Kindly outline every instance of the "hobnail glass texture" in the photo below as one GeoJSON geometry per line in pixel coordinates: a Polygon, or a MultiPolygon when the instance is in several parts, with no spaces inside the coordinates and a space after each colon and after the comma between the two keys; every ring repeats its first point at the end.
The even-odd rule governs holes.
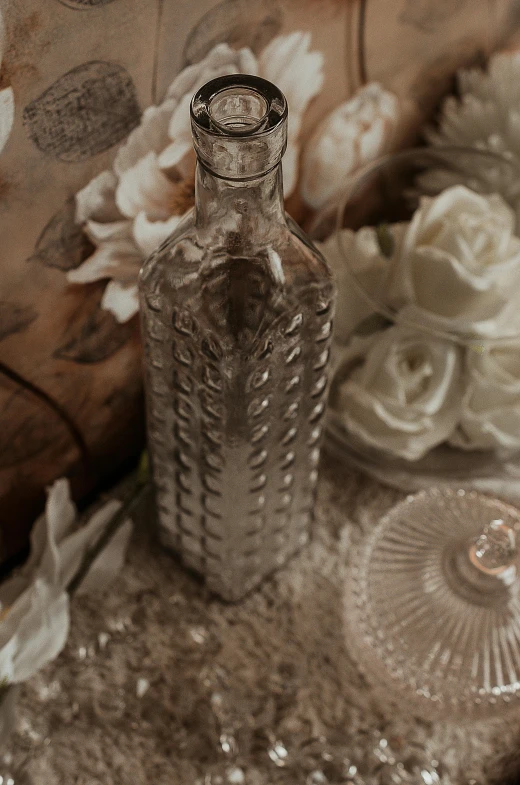
{"type": "Polygon", "coordinates": [[[300,548],[310,536],[322,427],[327,392],[327,371],[334,304],[334,287],[325,261],[284,213],[280,160],[286,145],[286,101],[275,87],[259,78],[221,77],[202,88],[193,101],[191,114],[198,156],[195,209],[162,247],[146,262],[140,276],[147,393],[148,437],[156,490],[161,542],[180,553],[185,563],[203,575],[209,588],[227,600],[238,600],[300,548]]]}

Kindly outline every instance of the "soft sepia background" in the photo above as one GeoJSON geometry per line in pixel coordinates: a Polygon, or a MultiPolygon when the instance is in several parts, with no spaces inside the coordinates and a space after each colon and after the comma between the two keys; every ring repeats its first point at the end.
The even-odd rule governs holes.
{"type": "MultiPolygon", "coordinates": [[[[401,98],[402,116],[395,144],[412,142],[423,119],[431,115],[441,95],[450,88],[455,69],[463,64],[483,62],[488,53],[513,41],[520,18],[518,3],[511,0],[207,0],[0,0],[4,31],[0,38],[0,88],[12,87],[15,119],[0,160],[0,561],[18,551],[43,500],[43,489],[57,477],[67,473],[79,498],[108,482],[141,448],[143,433],[138,319],[121,324],[99,306],[105,285],[101,281],[78,287],[68,285],[66,273],[78,267],[93,249],[75,220],[75,194],[113,161],[119,145],[137,125],[146,106],[162,101],[171,82],[184,66],[200,61],[219,41],[259,53],[274,36],[296,30],[312,33],[312,48],[324,55],[324,87],[305,114],[302,138],[309,137],[321,118],[365,83],[377,81],[401,98]]],[[[290,206],[297,217],[304,210],[296,193],[290,206]]]]}

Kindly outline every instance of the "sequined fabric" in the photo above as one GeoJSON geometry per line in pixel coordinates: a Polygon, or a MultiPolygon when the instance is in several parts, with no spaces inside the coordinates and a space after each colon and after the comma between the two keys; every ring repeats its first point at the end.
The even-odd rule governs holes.
{"type": "Polygon", "coordinates": [[[364,785],[410,783],[417,785],[480,785],[500,780],[501,757],[518,749],[520,717],[467,727],[443,723],[436,726],[379,706],[351,660],[342,620],[342,597],[350,547],[401,495],[342,469],[326,457],[321,470],[316,527],[311,545],[257,592],[238,605],[225,605],[209,596],[201,583],[153,541],[150,509],[142,509],[126,567],[108,595],[79,597],[73,603],[73,623],[69,644],[58,660],[21,689],[16,730],[0,761],[1,785],[364,785]]]}

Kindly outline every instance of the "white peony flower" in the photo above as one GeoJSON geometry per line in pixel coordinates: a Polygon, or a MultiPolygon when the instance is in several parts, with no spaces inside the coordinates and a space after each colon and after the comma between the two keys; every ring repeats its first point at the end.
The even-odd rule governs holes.
{"type": "MultiPolygon", "coordinates": [[[[444,100],[437,128],[425,131],[428,142],[437,147],[454,145],[501,153],[516,166],[510,173],[506,167],[482,162],[482,167],[474,172],[475,161],[460,159],[456,164],[461,170],[467,168],[468,182],[476,176],[489,184],[509,202],[520,218],[520,190],[518,172],[520,165],[520,52],[496,53],[490,58],[486,72],[478,68],[460,70],[457,75],[458,97],[450,96],[444,100]]],[[[449,168],[432,173],[431,182],[435,185],[440,175],[445,186],[460,179],[460,174],[451,172],[449,168]]],[[[420,177],[423,184],[429,183],[428,173],[420,177]]]]}
{"type": "Polygon", "coordinates": [[[81,266],[67,274],[69,282],[78,284],[101,279],[109,279],[101,305],[123,323],[138,312],[137,279],[139,269],[145,258],[173,232],[192,203],[195,159],[191,136],[189,106],[192,96],[201,85],[216,77],[236,73],[259,75],[276,83],[287,97],[290,116],[287,153],[284,157],[284,185],[286,197],[294,190],[298,174],[299,139],[302,117],[311,99],[319,92],[323,79],[322,69],[323,55],[310,51],[310,34],[295,32],[272,40],[258,59],[248,47],[236,50],[225,44],[219,44],[199,63],[185,68],[172,83],[162,104],[145,109],[141,122],[118,151],[112,171],[102,172],[78,194],[76,220],[83,225],[96,250],[81,266]]]}
{"type": "Polygon", "coordinates": [[[348,431],[365,445],[411,461],[419,460],[432,448],[444,441],[451,435],[459,419],[461,390],[461,360],[459,348],[451,342],[397,325],[365,338],[354,337],[345,353],[334,382],[331,403],[348,431]]]}
{"type": "Polygon", "coordinates": [[[520,330],[520,239],[514,236],[515,217],[512,211],[499,195],[482,196],[462,186],[452,186],[433,198],[423,197],[404,234],[395,265],[389,299],[395,308],[400,308],[400,319],[463,336],[500,337],[517,334],[520,330]]]}
{"type": "Polygon", "coordinates": [[[305,148],[302,166],[301,194],[306,203],[314,209],[319,209],[339,195],[349,175],[364,165],[374,160],[390,148],[399,118],[399,102],[397,97],[376,83],[370,83],[360,89],[354,97],[334,109],[317,128],[305,148]]]}
{"type": "Polygon", "coordinates": [[[380,230],[368,226],[356,231],[346,229],[332,235],[323,243],[315,243],[327,261],[333,273],[337,287],[334,338],[339,344],[347,344],[354,330],[360,326],[362,322],[373,315],[376,307],[370,302],[386,304],[389,286],[396,257],[400,249],[400,242],[406,224],[385,225],[384,230],[391,247],[384,253],[382,252],[380,230]]]}
{"type": "MultiPolygon", "coordinates": [[[[78,526],[76,509],[71,500],[68,480],[60,479],[49,490],[45,512],[34,526],[31,538],[31,556],[20,572],[0,586],[0,599],[2,610],[0,625],[0,683],[15,684],[26,680],[60,653],[66,642],[69,626],[69,605],[67,587],[76,573],[86,553],[98,540],[108,523],[120,506],[120,502],[112,500],[99,509],[85,525],[78,526]]],[[[80,590],[105,589],[121,565],[131,531],[131,521],[126,521],[94,562],[81,586],[80,590]]]]}
{"type": "Polygon", "coordinates": [[[462,413],[459,427],[450,441],[455,446],[467,449],[493,449],[520,450],[520,343],[516,340],[469,349],[466,364],[467,385],[462,402],[462,413]]]}
{"type": "MultiPolygon", "coordinates": [[[[0,88],[0,154],[5,146],[13,125],[14,119],[14,93],[11,86],[0,88]]],[[[5,45],[5,28],[1,9],[0,12],[0,85],[2,81],[2,62],[5,45]]]]}

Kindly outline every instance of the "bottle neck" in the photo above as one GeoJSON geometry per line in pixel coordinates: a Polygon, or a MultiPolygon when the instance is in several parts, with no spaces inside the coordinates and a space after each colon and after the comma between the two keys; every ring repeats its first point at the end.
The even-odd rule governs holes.
{"type": "Polygon", "coordinates": [[[286,222],[284,206],[281,163],[275,166],[271,171],[252,180],[232,180],[216,176],[198,160],[197,164],[195,186],[195,218],[197,226],[202,229],[214,226],[225,234],[235,234],[241,238],[241,244],[247,245],[273,234],[280,225],[286,222]]]}

